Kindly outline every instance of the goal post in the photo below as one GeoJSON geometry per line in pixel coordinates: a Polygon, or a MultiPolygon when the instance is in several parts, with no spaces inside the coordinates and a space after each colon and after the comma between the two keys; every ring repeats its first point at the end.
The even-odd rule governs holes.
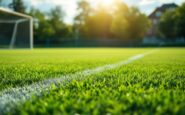
{"type": "Polygon", "coordinates": [[[28,48],[33,49],[33,21],[32,17],[24,14],[12,11],[7,9],[1,8],[0,9],[0,47],[13,49],[14,48],[28,48]]]}

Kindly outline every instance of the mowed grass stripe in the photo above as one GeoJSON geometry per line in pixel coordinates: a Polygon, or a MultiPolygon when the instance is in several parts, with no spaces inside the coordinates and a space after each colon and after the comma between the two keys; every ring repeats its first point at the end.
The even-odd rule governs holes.
{"type": "Polygon", "coordinates": [[[152,50],[148,52],[141,54],[139,54],[129,58],[128,59],[117,63],[111,64],[109,64],[92,69],[88,69],[81,72],[78,72],[74,74],[62,76],[59,78],[50,79],[41,81],[37,83],[33,83],[32,85],[27,86],[18,88],[14,88],[7,90],[3,91],[0,96],[0,111],[3,113],[10,111],[11,109],[12,108],[19,104],[24,102],[29,99],[34,95],[35,96],[39,96],[46,92],[48,92],[51,88],[52,90],[53,85],[57,87],[60,84],[66,84],[70,82],[75,79],[76,80],[82,80],[86,78],[86,76],[87,76],[98,73],[108,70],[114,69],[123,65],[129,64],[130,63],[134,61],[142,58],[145,56],[155,52],[159,50],[158,49],[156,50],[152,50]]]}

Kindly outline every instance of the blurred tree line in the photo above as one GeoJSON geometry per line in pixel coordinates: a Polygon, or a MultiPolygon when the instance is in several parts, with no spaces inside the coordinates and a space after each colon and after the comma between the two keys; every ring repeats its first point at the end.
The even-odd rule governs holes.
{"type": "Polygon", "coordinates": [[[147,16],[140,12],[137,8],[133,7],[129,7],[121,1],[117,0],[114,5],[113,4],[111,8],[106,7],[102,4],[100,4],[98,8],[94,8],[90,5],[88,1],[84,0],[79,1],[78,4],[78,13],[75,18],[74,20],[74,24],[70,25],[64,22],[65,12],[58,6],[55,7],[48,12],[43,12],[38,9],[32,7],[30,11],[28,12],[27,13],[26,8],[23,2],[23,0],[12,0],[12,2],[9,6],[9,7],[18,12],[25,13],[30,15],[34,17],[34,37],[36,41],[44,42],[42,41],[51,42],[49,41],[54,40],[59,43],[61,39],[105,39],[109,38],[111,39],[113,38],[120,39],[141,41],[145,34],[145,33],[150,25],[150,23],[147,17],[147,16]]]}
{"type": "MultiPolygon", "coordinates": [[[[132,41],[140,43],[144,37],[147,31],[150,26],[150,21],[146,15],[142,13],[135,7],[129,7],[120,0],[116,0],[112,7],[105,7],[102,3],[96,8],[92,7],[87,0],[80,0],[78,3],[78,7],[77,9],[78,13],[74,19],[74,23],[70,25],[64,22],[65,13],[61,7],[57,6],[53,8],[48,12],[43,12],[33,7],[28,11],[27,11],[25,6],[22,0],[13,0],[9,7],[18,12],[25,13],[30,15],[34,17],[34,34],[35,42],[45,43],[49,43],[53,41],[59,44],[61,40],[66,39],[79,40],[83,39],[87,40],[100,39],[118,39],[128,41],[132,41]]],[[[171,10],[166,12],[162,17],[160,21],[158,30],[161,37],[172,38],[181,37],[185,37],[185,28],[184,30],[185,24],[185,4],[184,4],[178,8],[174,11],[171,10]]],[[[1,5],[2,0],[0,0],[1,5]]]]}
{"type": "MultiPolygon", "coordinates": [[[[24,0],[12,0],[10,4],[6,5],[7,8],[8,7],[17,12],[23,13],[29,15],[30,15],[34,18],[33,23],[34,21],[34,28],[33,26],[34,32],[34,42],[39,42],[39,44],[43,44],[48,43],[49,45],[50,41],[52,44],[54,40],[55,44],[56,43],[60,41],[60,39],[65,38],[73,38],[73,26],[65,23],[63,22],[65,14],[61,7],[57,6],[53,7],[49,12],[43,12],[36,8],[32,7],[30,8],[32,9],[27,10],[26,6],[23,1],[24,0]]],[[[1,5],[5,6],[3,3],[5,1],[1,0],[0,1],[0,7],[1,5]]]]}
{"type": "Polygon", "coordinates": [[[93,9],[87,1],[83,0],[78,3],[78,8],[79,14],[76,16],[74,25],[76,30],[80,34],[77,34],[79,38],[89,38],[87,39],[95,38],[104,39],[108,38],[112,38],[128,40],[133,41],[133,40],[140,41],[141,41],[143,37],[144,37],[147,30],[150,25],[150,21],[148,20],[147,16],[140,12],[137,8],[133,7],[129,7],[120,0],[118,0],[111,6],[113,7],[106,7],[102,5],[104,4],[100,4],[98,8],[94,9],[93,9]]]}
{"type": "Polygon", "coordinates": [[[63,20],[65,15],[65,14],[62,9],[58,6],[54,7],[56,8],[51,9],[51,11],[46,13],[40,11],[40,10],[33,8],[30,10],[29,15],[33,16],[34,18],[34,37],[36,40],[37,41],[42,43],[42,42],[46,41],[48,43],[53,42],[51,41],[60,42],[61,39],[68,38],[73,38],[73,29],[72,25],[65,24],[63,20]]]}
{"type": "Polygon", "coordinates": [[[170,10],[166,11],[162,17],[161,17],[158,28],[159,30],[159,36],[162,38],[170,39],[171,40],[175,40],[177,38],[185,38],[185,3],[184,3],[176,9],[174,10],[170,10]]]}

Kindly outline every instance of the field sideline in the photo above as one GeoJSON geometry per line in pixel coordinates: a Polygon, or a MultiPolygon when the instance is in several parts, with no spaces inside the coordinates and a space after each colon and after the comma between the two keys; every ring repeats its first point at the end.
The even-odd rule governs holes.
{"type": "MultiPolygon", "coordinates": [[[[126,60],[133,59],[134,56],[140,57],[127,65],[123,64],[115,68],[108,70],[86,75],[87,78],[82,80],[76,79],[72,80],[64,85],[60,84],[54,85],[50,84],[51,88],[47,91],[38,96],[32,96],[22,104],[17,103],[15,107],[11,107],[9,114],[55,114],[59,113],[68,114],[101,114],[110,113],[115,114],[128,113],[147,114],[151,113],[166,114],[184,114],[185,103],[185,71],[185,48],[161,48],[157,51],[142,57],[140,54],[155,50],[152,48],[78,48],[76,49],[68,48],[66,49],[37,49],[32,51],[26,50],[0,50],[0,75],[1,79],[0,86],[0,96],[2,97],[4,91],[14,88],[28,86],[43,80],[58,78],[67,75],[76,73],[87,69],[91,70],[97,67],[112,64],[126,60]]],[[[80,73],[77,77],[81,77],[80,73]]],[[[1,108],[3,104],[1,104],[0,107],[1,108]]]]}

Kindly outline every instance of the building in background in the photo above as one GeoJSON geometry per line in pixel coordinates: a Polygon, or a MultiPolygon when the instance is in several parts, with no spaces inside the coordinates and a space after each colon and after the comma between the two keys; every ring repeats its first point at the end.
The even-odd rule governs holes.
{"type": "Polygon", "coordinates": [[[178,7],[175,3],[171,3],[169,4],[164,4],[160,7],[158,7],[149,15],[149,19],[151,20],[152,25],[150,29],[149,29],[147,33],[147,37],[156,37],[157,35],[157,29],[159,21],[163,13],[164,15],[165,11],[170,10],[174,10],[178,7]]]}
{"type": "Polygon", "coordinates": [[[175,10],[178,6],[174,3],[170,3],[168,4],[164,4],[161,6],[156,8],[148,17],[151,21],[151,26],[146,34],[146,36],[143,41],[144,44],[163,44],[163,41],[162,40],[157,38],[158,30],[158,24],[162,15],[168,10],[175,10]]]}

